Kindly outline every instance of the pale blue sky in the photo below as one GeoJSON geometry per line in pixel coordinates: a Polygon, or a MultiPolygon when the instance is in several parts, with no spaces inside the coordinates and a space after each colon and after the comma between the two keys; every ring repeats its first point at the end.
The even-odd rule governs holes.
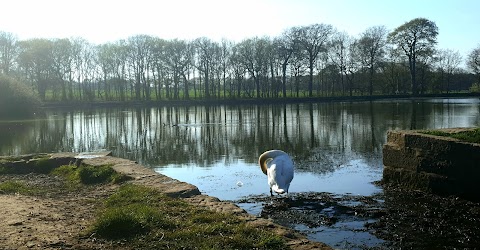
{"type": "Polygon", "coordinates": [[[435,22],[439,28],[438,47],[458,51],[464,56],[480,43],[480,0],[305,0],[173,0],[169,1],[153,0],[108,1],[104,0],[17,0],[13,1],[1,1],[0,30],[17,34],[19,39],[42,38],[82,37],[93,43],[103,43],[120,39],[139,34],[146,34],[168,39],[176,38],[183,39],[192,39],[204,36],[217,40],[224,38],[235,41],[256,36],[276,36],[289,27],[319,23],[331,24],[336,28],[356,37],[366,29],[372,26],[383,25],[390,31],[406,22],[418,17],[423,17],[435,22]]]}

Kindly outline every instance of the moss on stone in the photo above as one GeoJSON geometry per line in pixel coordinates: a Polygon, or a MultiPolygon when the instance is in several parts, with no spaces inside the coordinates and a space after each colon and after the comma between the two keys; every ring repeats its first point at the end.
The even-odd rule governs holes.
{"type": "Polygon", "coordinates": [[[471,130],[467,130],[456,132],[450,132],[439,130],[432,130],[420,131],[420,133],[438,136],[442,136],[454,138],[463,141],[474,143],[480,143],[480,128],[478,128],[471,130]]]}

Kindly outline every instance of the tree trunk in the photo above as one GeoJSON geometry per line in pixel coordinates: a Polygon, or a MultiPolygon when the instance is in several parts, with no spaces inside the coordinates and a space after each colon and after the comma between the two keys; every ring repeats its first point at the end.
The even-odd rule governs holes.
{"type": "Polygon", "coordinates": [[[372,96],[373,94],[373,82],[374,72],[374,68],[372,67],[370,67],[369,70],[370,75],[369,80],[369,95],[372,96]]]}
{"type": "Polygon", "coordinates": [[[417,87],[416,76],[416,72],[415,67],[416,69],[416,64],[414,56],[409,56],[409,66],[411,81],[412,86],[411,87],[412,94],[413,96],[417,96],[418,92],[417,87]]]}
{"type": "Polygon", "coordinates": [[[313,95],[313,60],[310,60],[309,71],[309,80],[308,87],[309,97],[312,97],[313,95]]]}
{"type": "Polygon", "coordinates": [[[286,88],[286,76],[287,64],[283,64],[282,67],[282,89],[283,97],[285,98],[287,97],[286,88]]]}
{"type": "Polygon", "coordinates": [[[254,81],[256,86],[257,98],[260,98],[260,85],[258,77],[254,77],[256,76],[252,77],[254,78],[254,81]]]}

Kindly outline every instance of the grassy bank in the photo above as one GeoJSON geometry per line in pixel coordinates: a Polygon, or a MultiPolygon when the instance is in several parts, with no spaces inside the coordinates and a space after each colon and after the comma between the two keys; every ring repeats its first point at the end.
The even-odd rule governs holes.
{"type": "Polygon", "coordinates": [[[480,128],[476,128],[476,129],[457,132],[448,132],[437,130],[422,131],[421,133],[432,135],[449,137],[472,143],[480,143],[480,128]]]}
{"type": "MultiPolygon", "coordinates": [[[[152,188],[130,182],[131,178],[114,171],[110,166],[64,165],[57,167],[47,164],[46,158],[39,158],[34,160],[32,164],[21,164],[17,166],[7,159],[3,159],[0,163],[0,194],[19,194],[40,199],[45,198],[58,200],[62,197],[82,195],[86,192],[97,192],[107,190],[113,190],[102,199],[89,200],[88,205],[95,215],[87,227],[78,233],[79,240],[91,241],[93,239],[101,246],[109,245],[121,247],[123,249],[288,249],[284,239],[272,232],[251,226],[243,219],[235,215],[217,212],[201,207],[193,205],[180,198],[172,198],[152,188]]],[[[12,161],[19,160],[12,157],[12,161]]]]}
{"type": "Polygon", "coordinates": [[[106,239],[118,240],[120,238],[125,239],[137,249],[265,249],[285,249],[285,244],[281,237],[248,225],[236,216],[212,211],[192,205],[180,199],[168,197],[150,188],[143,186],[128,184],[122,186],[104,202],[104,206],[100,211],[96,220],[88,230],[86,234],[95,234],[106,239]]]}

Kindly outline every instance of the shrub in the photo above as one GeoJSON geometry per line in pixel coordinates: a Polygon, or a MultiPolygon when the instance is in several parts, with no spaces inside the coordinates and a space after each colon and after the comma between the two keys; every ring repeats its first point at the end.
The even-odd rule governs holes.
{"type": "Polygon", "coordinates": [[[14,79],[0,74],[0,117],[24,116],[30,114],[32,114],[36,107],[40,104],[40,100],[35,94],[33,90],[25,85],[25,84],[14,79]]]}
{"type": "Polygon", "coordinates": [[[20,182],[14,181],[7,181],[0,183],[0,193],[13,194],[13,193],[28,194],[32,192],[26,185],[20,182]]]}
{"type": "Polygon", "coordinates": [[[473,83],[469,90],[470,90],[471,93],[480,93],[480,84],[478,83],[473,83]]]}
{"type": "Polygon", "coordinates": [[[71,186],[82,184],[88,184],[113,183],[119,183],[128,180],[129,178],[128,176],[118,173],[111,167],[106,165],[104,166],[90,166],[86,165],[78,167],[74,165],[64,165],[52,170],[51,174],[64,177],[67,179],[71,186]]]}
{"type": "Polygon", "coordinates": [[[90,166],[84,166],[77,169],[78,180],[79,179],[81,183],[86,184],[94,184],[106,182],[110,181],[112,176],[116,173],[111,167],[103,166],[98,167],[90,166]]]}
{"type": "Polygon", "coordinates": [[[36,160],[34,164],[34,168],[33,172],[39,173],[46,174],[50,173],[56,166],[47,158],[43,158],[36,160]]]}

